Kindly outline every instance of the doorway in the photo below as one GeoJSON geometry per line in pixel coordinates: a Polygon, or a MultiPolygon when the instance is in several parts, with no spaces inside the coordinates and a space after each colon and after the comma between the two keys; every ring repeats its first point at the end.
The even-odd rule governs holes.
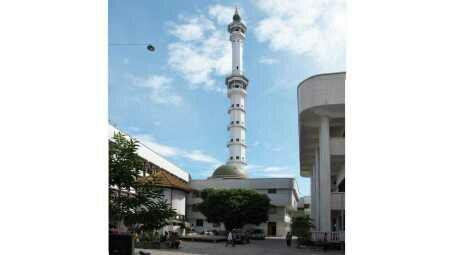
{"type": "Polygon", "coordinates": [[[268,222],[268,231],[267,235],[270,236],[276,236],[276,222],[268,222]]]}

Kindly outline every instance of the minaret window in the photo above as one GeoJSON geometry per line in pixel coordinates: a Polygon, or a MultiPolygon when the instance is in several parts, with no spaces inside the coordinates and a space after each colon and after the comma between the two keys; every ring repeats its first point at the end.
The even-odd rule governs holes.
{"type": "Polygon", "coordinates": [[[236,121],[236,124],[239,124],[239,121],[236,121]]]}
{"type": "Polygon", "coordinates": [[[238,156],[236,156],[236,158],[238,161],[240,157],[238,156]]]}
{"type": "Polygon", "coordinates": [[[231,141],[229,142],[233,142],[233,138],[229,140],[231,141]]]}
{"type": "Polygon", "coordinates": [[[239,104],[236,104],[236,107],[239,107],[239,104]]]}
{"type": "Polygon", "coordinates": [[[236,138],[236,141],[239,142],[239,138],[236,138]]]}
{"type": "Polygon", "coordinates": [[[233,160],[233,156],[232,157],[231,155],[230,160],[233,160]]]}

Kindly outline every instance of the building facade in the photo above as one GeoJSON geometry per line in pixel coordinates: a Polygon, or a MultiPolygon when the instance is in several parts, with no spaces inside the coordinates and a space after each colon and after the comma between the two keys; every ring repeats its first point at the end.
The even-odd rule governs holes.
{"type": "Polygon", "coordinates": [[[311,208],[310,206],[311,200],[310,196],[304,196],[299,199],[297,206],[297,211],[294,215],[294,217],[305,216],[305,215],[310,216],[311,212],[311,208]]]}
{"type": "Polygon", "coordinates": [[[256,190],[258,193],[265,194],[270,198],[271,207],[269,211],[269,217],[268,221],[259,225],[246,225],[244,229],[262,229],[267,236],[284,236],[290,229],[291,219],[293,215],[297,210],[298,200],[298,187],[296,181],[292,178],[256,178],[240,179],[218,178],[211,178],[206,180],[192,180],[190,184],[194,191],[188,196],[187,205],[187,218],[193,229],[197,232],[220,230],[226,230],[222,224],[215,224],[207,222],[205,216],[197,210],[197,206],[202,200],[199,194],[201,190],[208,188],[214,188],[235,189],[239,188],[256,190]]]}
{"type": "Polygon", "coordinates": [[[297,90],[298,98],[299,139],[300,155],[300,174],[304,177],[310,177],[311,183],[311,195],[310,214],[315,226],[314,233],[320,232],[325,233],[342,233],[345,229],[345,88],[346,72],[321,74],[313,76],[300,83],[297,90]]]}
{"type": "MultiPolygon", "coordinates": [[[[149,148],[139,140],[136,139],[139,145],[136,153],[146,162],[144,167],[145,171],[141,173],[143,178],[147,178],[153,172],[153,176],[157,186],[161,188],[164,197],[172,208],[176,211],[177,215],[174,220],[172,219],[169,225],[164,227],[161,231],[172,230],[177,230],[181,224],[184,224],[186,220],[186,197],[192,189],[189,186],[190,176],[188,172],[175,165],[149,148]]],[[[109,142],[112,143],[114,134],[119,132],[125,135],[128,139],[132,138],[135,139],[124,132],[109,124],[109,142]]]]}

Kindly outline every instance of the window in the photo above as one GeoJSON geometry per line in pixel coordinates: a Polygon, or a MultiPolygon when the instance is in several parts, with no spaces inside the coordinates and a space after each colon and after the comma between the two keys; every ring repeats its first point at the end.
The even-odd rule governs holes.
{"type": "Polygon", "coordinates": [[[330,132],[330,137],[345,137],[345,127],[344,120],[334,119],[333,120],[334,124],[331,126],[330,127],[329,134],[330,132]]]}
{"type": "Polygon", "coordinates": [[[276,192],[276,189],[268,189],[268,193],[273,194],[277,193],[276,192]]]}
{"type": "Polygon", "coordinates": [[[196,222],[196,226],[201,227],[203,227],[203,219],[197,219],[196,222]]]}
{"type": "Polygon", "coordinates": [[[232,104],[231,107],[234,107],[234,104],[232,104]]]}
{"type": "Polygon", "coordinates": [[[234,121],[231,121],[231,124],[234,124],[234,121]]]}
{"type": "Polygon", "coordinates": [[[276,214],[277,212],[277,208],[273,206],[272,205],[269,209],[269,214],[276,214]]]}
{"type": "Polygon", "coordinates": [[[236,124],[239,124],[239,121],[236,121],[236,124]]]}
{"type": "Polygon", "coordinates": [[[239,69],[238,65],[237,67],[236,67],[238,71],[239,69]]]}
{"type": "Polygon", "coordinates": [[[231,155],[230,160],[233,160],[233,156],[232,157],[231,155]]]}
{"type": "Polygon", "coordinates": [[[235,85],[235,88],[239,88],[239,85],[235,85]]]}
{"type": "Polygon", "coordinates": [[[239,107],[239,104],[236,104],[236,107],[239,107]]]}
{"type": "Polygon", "coordinates": [[[197,206],[198,205],[192,205],[192,211],[194,212],[198,212],[199,210],[197,206]]]}
{"type": "Polygon", "coordinates": [[[236,158],[238,161],[240,157],[238,156],[236,156],[236,158]]]}
{"type": "Polygon", "coordinates": [[[213,227],[215,228],[219,228],[220,227],[220,223],[213,223],[213,227]]]}
{"type": "Polygon", "coordinates": [[[239,142],[239,138],[236,138],[236,141],[239,142]]]}
{"type": "Polygon", "coordinates": [[[195,198],[200,197],[200,193],[198,191],[194,191],[192,194],[192,198],[193,197],[195,198]]]}
{"type": "Polygon", "coordinates": [[[229,140],[231,141],[229,142],[233,142],[233,138],[229,140]]]}

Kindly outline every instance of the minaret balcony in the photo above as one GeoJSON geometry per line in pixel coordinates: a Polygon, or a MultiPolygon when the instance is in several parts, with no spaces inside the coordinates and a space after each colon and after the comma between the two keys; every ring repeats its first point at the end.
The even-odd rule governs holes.
{"type": "Polygon", "coordinates": [[[230,88],[232,89],[228,89],[227,94],[228,97],[230,97],[230,96],[235,94],[239,94],[243,96],[246,96],[247,95],[247,91],[245,89],[241,88],[230,88]]]}
{"type": "Polygon", "coordinates": [[[227,147],[229,147],[233,145],[238,145],[242,146],[247,147],[246,143],[245,142],[237,141],[230,141],[227,143],[227,147]]]}
{"type": "Polygon", "coordinates": [[[226,77],[225,82],[226,85],[232,85],[232,83],[237,82],[239,82],[245,84],[247,86],[249,82],[249,81],[244,75],[240,74],[231,74],[231,75],[226,77]]]}
{"type": "Polygon", "coordinates": [[[233,32],[231,32],[230,38],[229,38],[231,42],[238,40],[244,41],[243,40],[245,39],[245,35],[242,31],[238,30],[237,32],[237,30],[233,30],[233,32]]]}
{"type": "Polygon", "coordinates": [[[227,127],[227,131],[230,131],[231,128],[238,127],[243,129],[246,130],[246,126],[243,124],[229,124],[227,127]]]}
{"type": "Polygon", "coordinates": [[[234,110],[238,110],[244,112],[242,113],[246,113],[244,109],[245,108],[239,107],[231,107],[228,109],[228,113],[229,115],[231,111],[234,110]]]}
{"type": "Polygon", "coordinates": [[[237,31],[238,31],[244,34],[247,32],[247,27],[240,21],[233,21],[233,22],[229,24],[227,29],[229,33],[231,33],[237,31]]]}
{"type": "Polygon", "coordinates": [[[225,163],[230,164],[240,164],[247,165],[247,164],[246,160],[234,160],[236,159],[230,160],[230,159],[225,163]]]}

